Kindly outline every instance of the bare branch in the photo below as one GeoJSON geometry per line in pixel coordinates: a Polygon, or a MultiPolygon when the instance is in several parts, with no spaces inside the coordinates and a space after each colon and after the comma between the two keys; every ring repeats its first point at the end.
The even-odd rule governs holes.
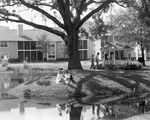
{"type": "Polygon", "coordinates": [[[77,24],[76,29],[79,29],[83,24],[86,20],[87,20],[93,15],[99,11],[102,10],[107,7],[110,3],[114,2],[114,0],[105,0],[107,1],[103,2],[104,3],[100,5],[100,6],[93,10],[88,14],[77,24]]]}
{"type": "Polygon", "coordinates": [[[50,19],[60,27],[63,29],[64,29],[64,25],[54,17],[47,12],[42,9],[41,9],[38,7],[28,3],[23,0],[20,0],[21,3],[25,6],[29,8],[31,8],[43,14],[50,19]]]}
{"type": "Polygon", "coordinates": [[[4,16],[0,16],[1,17],[0,21],[5,21],[3,20],[7,21],[20,23],[24,23],[28,25],[32,26],[36,28],[42,29],[57,35],[60,36],[64,41],[64,37],[65,39],[66,37],[65,33],[55,29],[42,25],[31,22],[24,19],[17,15],[13,14],[10,15],[19,19],[14,19],[4,16]]]}

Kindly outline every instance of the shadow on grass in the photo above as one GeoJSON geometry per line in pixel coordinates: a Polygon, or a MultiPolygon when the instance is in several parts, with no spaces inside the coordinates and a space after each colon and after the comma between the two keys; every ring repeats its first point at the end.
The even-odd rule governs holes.
{"type": "Polygon", "coordinates": [[[100,100],[101,99],[114,96],[115,95],[119,95],[128,94],[135,90],[137,90],[141,92],[142,93],[146,93],[150,92],[150,71],[134,71],[128,70],[130,71],[120,71],[114,70],[116,71],[111,70],[95,71],[90,71],[86,70],[86,71],[79,72],[82,73],[80,77],[84,77],[79,81],[77,83],[76,93],[80,93],[87,90],[95,96],[98,96],[100,100]]]}

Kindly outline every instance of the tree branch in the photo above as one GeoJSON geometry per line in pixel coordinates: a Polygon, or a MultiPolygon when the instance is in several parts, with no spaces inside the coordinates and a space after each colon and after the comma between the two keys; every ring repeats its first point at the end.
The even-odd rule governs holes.
{"type": "Polygon", "coordinates": [[[13,19],[6,17],[8,18],[4,17],[1,16],[1,17],[0,21],[4,21],[4,20],[18,23],[23,23],[34,27],[39,29],[43,29],[44,30],[52,33],[59,36],[64,40],[66,38],[66,34],[65,33],[55,29],[42,25],[37,24],[32,22],[27,21],[24,19],[20,17],[19,17],[18,21],[17,19],[13,19]]]}
{"type": "Polygon", "coordinates": [[[114,1],[115,0],[106,0],[106,1],[102,3],[104,4],[102,4],[98,7],[85,16],[81,21],[77,24],[76,29],[79,29],[83,24],[86,20],[87,20],[93,15],[104,8],[108,6],[106,5],[108,5],[114,1]]]}
{"type": "Polygon", "coordinates": [[[42,9],[41,9],[38,7],[28,3],[23,0],[20,0],[21,4],[22,4],[27,7],[30,8],[31,8],[43,14],[50,19],[60,27],[63,29],[64,29],[64,25],[54,17],[47,12],[42,9]]]}

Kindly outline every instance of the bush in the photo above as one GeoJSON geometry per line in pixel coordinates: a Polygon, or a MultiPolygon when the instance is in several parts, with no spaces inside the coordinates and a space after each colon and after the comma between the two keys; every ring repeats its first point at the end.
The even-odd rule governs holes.
{"type": "Polygon", "coordinates": [[[106,64],[104,67],[108,69],[116,69],[116,65],[112,64],[106,64]]]}
{"type": "Polygon", "coordinates": [[[141,69],[142,65],[139,63],[130,63],[132,64],[125,63],[123,69],[128,70],[136,70],[141,69]]]}
{"type": "Polygon", "coordinates": [[[10,63],[21,62],[21,60],[17,58],[10,58],[9,61],[10,63]]]}
{"type": "Polygon", "coordinates": [[[103,64],[99,64],[97,67],[97,69],[104,69],[105,68],[103,64]]]}
{"type": "Polygon", "coordinates": [[[96,68],[100,69],[104,68],[111,69],[117,69],[130,70],[137,70],[142,68],[142,64],[140,63],[134,63],[128,64],[130,63],[125,63],[124,65],[120,65],[108,64],[104,65],[104,67],[101,65],[100,65],[96,68]]]}
{"type": "Polygon", "coordinates": [[[57,58],[57,61],[68,61],[70,59],[68,58],[57,58]]]}

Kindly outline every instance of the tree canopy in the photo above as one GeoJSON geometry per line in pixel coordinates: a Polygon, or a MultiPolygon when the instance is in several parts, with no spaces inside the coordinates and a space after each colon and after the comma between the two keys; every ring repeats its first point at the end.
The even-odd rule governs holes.
{"type": "Polygon", "coordinates": [[[120,13],[117,13],[117,14],[113,16],[114,24],[114,35],[117,36],[118,39],[115,39],[121,41],[121,42],[125,42],[129,44],[131,44],[135,46],[135,45],[139,45],[141,49],[141,50],[143,53],[142,57],[144,58],[144,50],[150,46],[150,27],[146,26],[147,25],[143,23],[139,18],[139,13],[136,9],[132,8],[128,8],[128,9],[120,11],[120,13]]]}
{"type": "Polygon", "coordinates": [[[68,69],[82,69],[81,63],[80,63],[78,46],[79,42],[78,36],[79,30],[84,23],[92,16],[97,12],[101,12],[101,13],[105,11],[109,8],[112,3],[114,3],[118,4],[122,6],[126,6],[130,4],[132,2],[129,0],[1,0],[0,3],[0,21],[8,21],[20,23],[24,23],[28,25],[32,26],[36,28],[42,29],[55,34],[61,37],[65,42],[67,46],[68,54],[69,58],[68,69]],[[64,31],[60,31],[53,28],[45,24],[43,25],[35,22],[29,19],[25,19],[22,15],[21,13],[24,12],[29,12],[27,11],[32,11],[33,13],[40,14],[43,18],[44,22],[49,20],[51,21],[63,30],[64,31]]]}

